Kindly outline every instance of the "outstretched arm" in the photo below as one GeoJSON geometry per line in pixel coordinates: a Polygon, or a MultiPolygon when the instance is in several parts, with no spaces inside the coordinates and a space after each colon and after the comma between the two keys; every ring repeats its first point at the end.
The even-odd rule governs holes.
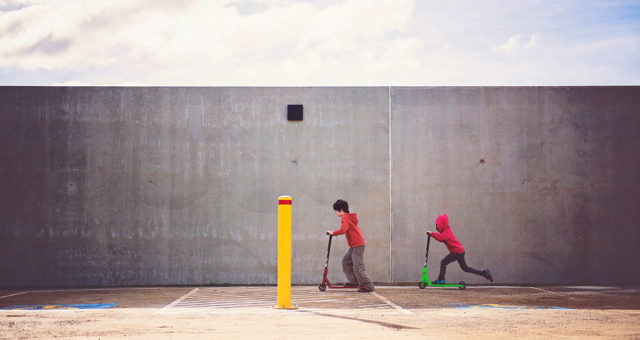
{"type": "Polygon", "coordinates": [[[350,226],[346,219],[344,217],[341,221],[341,226],[340,228],[336,230],[331,232],[331,235],[337,236],[346,233],[350,226]]]}
{"type": "Polygon", "coordinates": [[[442,234],[442,233],[435,232],[431,231],[427,231],[427,235],[429,235],[438,241],[443,242],[447,239],[447,236],[442,234]]]}

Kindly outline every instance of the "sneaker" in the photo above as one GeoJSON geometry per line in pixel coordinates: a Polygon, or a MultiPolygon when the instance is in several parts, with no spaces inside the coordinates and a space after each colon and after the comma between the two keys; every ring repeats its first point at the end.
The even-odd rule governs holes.
{"type": "Polygon", "coordinates": [[[484,277],[492,282],[493,282],[493,278],[489,270],[487,269],[486,268],[483,272],[484,277]]]}
{"type": "Polygon", "coordinates": [[[368,289],[363,287],[359,287],[357,291],[357,292],[362,293],[369,293],[374,291],[373,287],[368,289]]]}
{"type": "Polygon", "coordinates": [[[443,280],[437,279],[439,280],[432,281],[432,284],[445,284],[445,280],[443,280]]]}

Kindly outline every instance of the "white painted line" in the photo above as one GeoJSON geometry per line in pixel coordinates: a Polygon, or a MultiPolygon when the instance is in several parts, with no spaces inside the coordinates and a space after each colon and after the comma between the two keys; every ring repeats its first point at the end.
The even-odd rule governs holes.
{"type": "Polygon", "coordinates": [[[227,308],[240,308],[256,306],[261,307],[259,306],[264,306],[269,307],[274,303],[266,302],[267,301],[248,302],[240,304],[231,302],[223,303],[225,302],[212,302],[205,301],[203,302],[193,302],[191,303],[187,302],[181,303],[175,308],[193,308],[204,307],[227,308]]]}
{"type": "Polygon", "coordinates": [[[558,292],[555,292],[548,290],[537,287],[528,287],[535,290],[543,291],[542,292],[558,295],[561,295],[563,296],[566,295],[558,292]]]}
{"type": "Polygon", "coordinates": [[[616,289],[616,287],[604,286],[565,286],[564,288],[574,289],[593,290],[605,290],[616,289]]]}
{"type": "Polygon", "coordinates": [[[525,289],[528,287],[520,286],[508,286],[492,285],[478,286],[474,285],[472,286],[468,286],[464,289],[525,289]]]}
{"type": "Polygon", "coordinates": [[[404,314],[413,314],[411,311],[404,309],[401,307],[393,303],[384,297],[375,292],[372,292],[372,296],[373,295],[377,297],[382,301],[395,309],[400,311],[404,314]]]}
{"type": "Polygon", "coordinates": [[[194,288],[194,289],[190,291],[190,292],[182,296],[176,300],[166,306],[162,308],[158,311],[155,313],[162,313],[169,309],[173,307],[182,301],[195,293],[200,289],[198,288],[194,288]]]}
{"type": "Polygon", "coordinates": [[[102,291],[107,290],[111,291],[128,290],[154,290],[168,288],[160,286],[158,287],[115,287],[95,288],[91,288],[69,289],[63,289],[41,290],[35,290],[24,292],[39,293],[62,292],[73,292],[96,291],[102,291]]]}
{"type": "Polygon", "coordinates": [[[552,291],[536,287],[529,287],[529,288],[541,291],[547,293],[551,294],[565,297],[570,299],[574,299],[576,298],[568,295],[568,294],[557,292],[552,291]]]}
{"type": "Polygon", "coordinates": [[[28,293],[27,291],[23,292],[22,292],[9,295],[3,296],[0,297],[0,299],[8,297],[15,296],[23,294],[28,293]]]}
{"type": "MultiPolygon", "coordinates": [[[[464,289],[526,289],[530,287],[523,286],[506,286],[492,285],[478,286],[474,285],[472,286],[468,286],[464,289]]],[[[401,289],[420,290],[417,284],[414,286],[381,286],[383,285],[376,286],[376,290],[387,289],[401,289]]],[[[426,289],[433,288],[442,289],[442,287],[431,287],[427,286],[426,289]]],[[[454,286],[449,288],[455,288],[454,286]]]]}

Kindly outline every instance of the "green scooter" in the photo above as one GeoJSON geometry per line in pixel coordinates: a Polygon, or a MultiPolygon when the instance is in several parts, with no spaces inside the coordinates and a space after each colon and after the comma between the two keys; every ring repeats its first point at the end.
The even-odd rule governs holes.
{"type": "Polygon", "coordinates": [[[428,260],[429,246],[431,235],[428,235],[428,239],[426,249],[426,255],[425,260],[422,277],[422,280],[419,285],[419,288],[422,289],[426,288],[426,286],[433,287],[457,287],[462,290],[466,289],[466,285],[462,280],[457,284],[435,284],[430,281],[427,275],[427,269],[428,271],[427,264],[428,260]]]}

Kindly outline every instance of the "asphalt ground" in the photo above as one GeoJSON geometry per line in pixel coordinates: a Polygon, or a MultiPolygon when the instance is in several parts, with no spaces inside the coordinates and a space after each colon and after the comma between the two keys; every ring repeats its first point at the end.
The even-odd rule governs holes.
{"type": "Polygon", "coordinates": [[[135,338],[291,338],[369,338],[373,336],[388,338],[537,338],[544,337],[567,338],[618,338],[640,339],[640,286],[470,286],[465,289],[428,287],[424,289],[412,286],[377,286],[375,293],[359,293],[352,289],[328,289],[322,293],[316,286],[293,286],[291,293],[292,310],[275,309],[278,289],[274,286],[191,287],[140,287],[77,289],[0,290],[0,338],[135,338]]]}

